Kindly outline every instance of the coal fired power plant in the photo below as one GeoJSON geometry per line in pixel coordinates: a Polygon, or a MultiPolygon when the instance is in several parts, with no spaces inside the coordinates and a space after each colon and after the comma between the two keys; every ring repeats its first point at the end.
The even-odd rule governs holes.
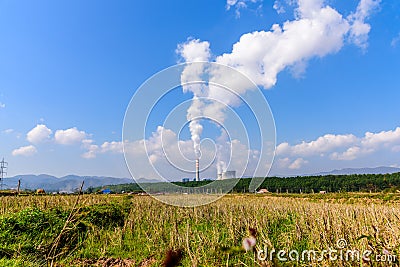
{"type": "MultiPolygon", "coordinates": [[[[217,180],[220,180],[237,178],[236,175],[236,171],[234,170],[228,170],[217,174],[217,180]]],[[[198,157],[195,161],[195,176],[194,181],[200,181],[200,161],[198,157]]],[[[183,182],[184,181],[185,182],[189,181],[189,178],[184,178],[183,182]]]]}
{"type": "Polygon", "coordinates": [[[199,163],[199,159],[196,159],[196,163],[194,164],[196,164],[195,177],[195,181],[200,181],[200,176],[199,163]]]}

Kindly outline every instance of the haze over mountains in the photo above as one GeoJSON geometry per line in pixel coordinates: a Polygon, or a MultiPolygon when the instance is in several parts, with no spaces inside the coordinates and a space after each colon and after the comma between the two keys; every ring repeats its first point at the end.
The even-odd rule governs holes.
{"type": "Polygon", "coordinates": [[[95,176],[86,176],[70,175],[59,178],[50,175],[42,174],[40,175],[20,175],[4,179],[3,188],[17,188],[18,180],[21,180],[21,189],[27,189],[34,190],[38,188],[42,188],[50,192],[61,192],[59,191],[73,192],[77,190],[81,185],[82,181],[85,181],[83,190],[85,190],[90,187],[97,187],[107,185],[117,184],[132,183],[134,179],[126,178],[103,177],[95,176]]]}
{"type": "MultiPolygon", "coordinates": [[[[3,184],[3,188],[8,189],[12,189],[16,188],[19,180],[21,180],[21,189],[25,189],[34,190],[38,188],[42,188],[50,192],[61,192],[59,191],[73,192],[77,190],[83,181],[85,181],[84,190],[90,187],[99,187],[109,185],[115,185],[120,184],[133,183],[134,179],[128,178],[102,177],[96,176],[86,176],[70,175],[59,178],[50,175],[42,174],[40,175],[20,175],[4,179],[3,184]]],[[[337,175],[362,174],[383,174],[400,172],[400,168],[390,167],[377,167],[373,168],[348,168],[337,170],[333,170],[329,172],[323,172],[307,175],[308,176],[337,175]]],[[[141,178],[140,182],[154,182],[155,180],[141,178]]]]}
{"type": "Polygon", "coordinates": [[[400,168],[392,167],[387,167],[381,166],[383,167],[365,168],[346,168],[337,170],[333,170],[329,172],[322,172],[311,175],[318,175],[316,176],[325,175],[340,175],[361,174],[380,174],[393,173],[400,172],[400,168]]]}

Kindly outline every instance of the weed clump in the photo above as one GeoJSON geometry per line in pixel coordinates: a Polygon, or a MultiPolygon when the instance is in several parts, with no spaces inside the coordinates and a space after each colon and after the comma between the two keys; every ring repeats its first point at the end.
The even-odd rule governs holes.
{"type": "Polygon", "coordinates": [[[98,204],[89,206],[82,208],[81,213],[81,217],[83,221],[93,226],[107,229],[115,227],[124,227],[125,219],[129,213],[128,209],[123,207],[119,204],[113,203],[108,204],[98,204]]]}
{"type": "Polygon", "coordinates": [[[52,261],[56,258],[61,258],[73,252],[86,239],[89,228],[96,228],[109,229],[113,227],[123,227],[127,213],[127,209],[117,204],[111,203],[109,204],[97,204],[71,210],[65,210],[58,208],[46,210],[42,210],[38,208],[28,208],[15,213],[8,214],[0,217],[0,258],[5,258],[10,259],[20,257],[32,259],[41,265],[50,260],[52,261]]]}

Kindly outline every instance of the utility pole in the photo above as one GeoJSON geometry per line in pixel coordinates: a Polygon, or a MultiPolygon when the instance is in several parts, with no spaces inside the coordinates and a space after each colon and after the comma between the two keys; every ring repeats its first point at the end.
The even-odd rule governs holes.
{"type": "Polygon", "coordinates": [[[7,174],[6,170],[8,165],[8,162],[4,162],[4,157],[0,163],[0,187],[1,191],[3,188],[3,184],[4,174],[5,176],[7,174]]]}
{"type": "Polygon", "coordinates": [[[18,182],[17,191],[17,195],[19,195],[20,191],[20,185],[21,181],[19,178],[18,182]]]}

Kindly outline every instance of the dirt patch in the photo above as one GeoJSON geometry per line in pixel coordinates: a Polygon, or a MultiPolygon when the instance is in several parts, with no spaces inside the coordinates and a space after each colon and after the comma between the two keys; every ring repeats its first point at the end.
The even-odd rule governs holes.
{"type": "MultiPolygon", "coordinates": [[[[83,259],[75,260],[72,262],[73,266],[92,267],[130,267],[134,266],[143,267],[148,267],[153,265],[157,261],[153,258],[149,258],[145,259],[142,261],[137,265],[136,261],[132,259],[107,258],[102,258],[98,259],[83,259]]],[[[60,267],[65,265],[56,265],[60,267]]]]}
{"type": "MultiPolygon", "coordinates": [[[[89,259],[75,260],[73,261],[73,265],[79,266],[94,267],[128,267],[135,266],[135,261],[131,259],[108,258],[107,258],[102,258],[98,259],[89,259]]],[[[142,266],[146,266],[148,265],[144,265],[142,266]]]]}
{"type": "Polygon", "coordinates": [[[156,261],[156,260],[152,258],[150,258],[143,260],[139,265],[139,267],[147,267],[153,265],[156,261]]]}

